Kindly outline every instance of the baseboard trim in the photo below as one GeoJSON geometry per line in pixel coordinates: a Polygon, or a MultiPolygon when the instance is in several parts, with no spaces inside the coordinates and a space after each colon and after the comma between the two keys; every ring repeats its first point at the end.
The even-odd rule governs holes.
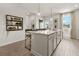
{"type": "Polygon", "coordinates": [[[32,54],[36,56],[43,56],[32,49],[31,50],[32,54]]]}
{"type": "Polygon", "coordinates": [[[12,44],[22,41],[24,40],[18,40],[16,41],[7,43],[0,45],[0,47],[1,47],[12,44]]]}

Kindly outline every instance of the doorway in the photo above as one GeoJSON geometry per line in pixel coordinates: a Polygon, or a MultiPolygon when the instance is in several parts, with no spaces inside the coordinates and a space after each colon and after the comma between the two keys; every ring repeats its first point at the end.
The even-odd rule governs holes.
{"type": "Polygon", "coordinates": [[[63,38],[66,39],[70,39],[71,37],[71,27],[72,29],[71,22],[71,13],[66,13],[65,15],[64,13],[62,17],[63,21],[63,38]]]}

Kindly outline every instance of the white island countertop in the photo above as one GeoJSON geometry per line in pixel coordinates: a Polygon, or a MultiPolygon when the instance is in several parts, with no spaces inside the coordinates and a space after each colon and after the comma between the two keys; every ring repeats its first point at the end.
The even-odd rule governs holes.
{"type": "Polygon", "coordinates": [[[38,34],[40,34],[49,35],[57,32],[61,30],[51,31],[53,30],[42,30],[40,31],[31,31],[31,33],[38,34]]]}

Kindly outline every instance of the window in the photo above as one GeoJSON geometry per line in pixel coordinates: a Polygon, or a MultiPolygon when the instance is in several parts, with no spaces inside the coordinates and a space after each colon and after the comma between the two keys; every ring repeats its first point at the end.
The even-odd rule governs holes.
{"type": "Polygon", "coordinates": [[[42,29],[47,29],[49,24],[49,20],[48,19],[44,20],[46,19],[42,20],[39,20],[39,28],[42,29]]]}
{"type": "Polygon", "coordinates": [[[63,22],[64,26],[65,26],[69,28],[70,28],[71,21],[71,17],[68,15],[64,15],[63,18],[64,18],[63,22]]]}

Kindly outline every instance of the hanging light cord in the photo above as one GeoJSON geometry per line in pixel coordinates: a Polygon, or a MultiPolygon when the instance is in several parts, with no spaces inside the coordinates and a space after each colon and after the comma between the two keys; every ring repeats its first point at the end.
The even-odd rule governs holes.
{"type": "Polygon", "coordinates": [[[51,18],[52,16],[52,7],[51,9],[51,18]]]}
{"type": "Polygon", "coordinates": [[[39,14],[40,12],[40,4],[39,2],[38,9],[39,14]]]}

